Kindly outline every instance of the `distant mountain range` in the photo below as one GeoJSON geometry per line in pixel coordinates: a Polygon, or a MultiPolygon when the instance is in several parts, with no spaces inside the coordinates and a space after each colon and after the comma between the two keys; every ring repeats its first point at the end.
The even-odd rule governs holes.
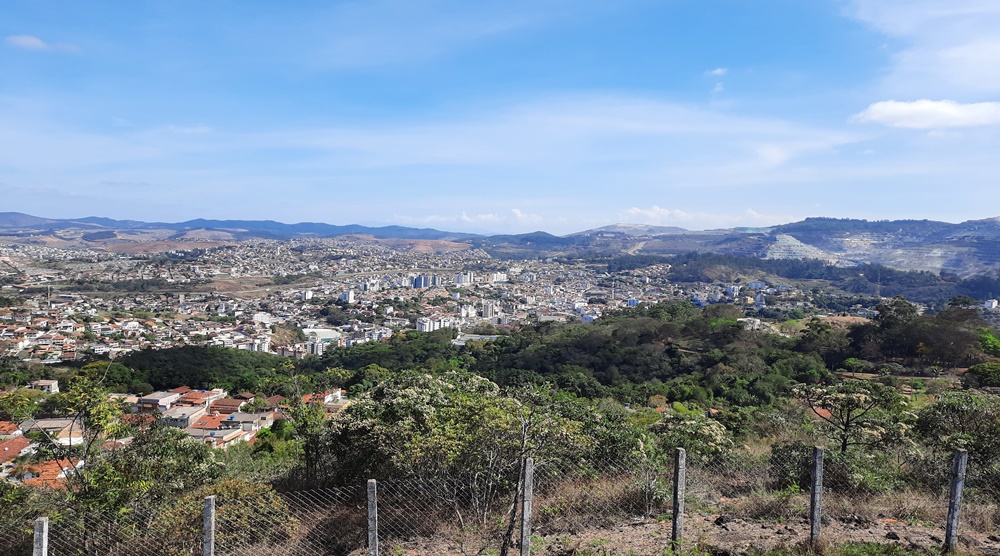
{"type": "Polygon", "coordinates": [[[669,255],[693,251],[771,258],[812,258],[846,266],[871,262],[908,270],[948,271],[964,276],[983,274],[997,275],[1000,270],[1000,218],[970,221],[957,224],[925,220],[873,221],[850,219],[814,218],[768,228],[749,228],[691,231],[680,228],[621,223],[559,237],[542,231],[523,234],[487,236],[399,226],[376,227],[314,223],[285,224],[273,221],[217,220],[200,219],[177,223],[148,222],[92,217],[76,219],[51,219],[10,212],[0,214],[0,240],[57,245],[74,245],[101,248],[129,242],[228,242],[254,238],[282,239],[363,235],[379,239],[430,240],[466,243],[503,258],[529,258],[565,256],[669,255]]]}
{"type": "Polygon", "coordinates": [[[171,239],[183,239],[192,232],[203,231],[214,231],[232,235],[234,239],[259,238],[288,239],[299,237],[332,237],[354,234],[368,235],[377,238],[452,240],[477,237],[473,234],[445,232],[437,230],[397,226],[371,227],[359,225],[334,225],[310,222],[287,224],[274,221],[226,220],[197,219],[178,223],[150,222],[93,217],[74,219],[49,219],[13,212],[0,213],[0,235],[11,231],[20,233],[68,231],[99,232],[129,232],[159,230],[170,230],[176,232],[171,239]]]}

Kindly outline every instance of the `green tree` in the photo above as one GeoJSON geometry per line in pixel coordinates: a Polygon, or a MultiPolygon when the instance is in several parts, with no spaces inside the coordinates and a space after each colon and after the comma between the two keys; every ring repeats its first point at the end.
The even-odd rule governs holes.
{"type": "Polygon", "coordinates": [[[1000,387],[1000,362],[988,362],[975,365],[969,368],[963,377],[963,382],[970,387],[1000,387]]]}
{"type": "Polygon", "coordinates": [[[807,403],[814,414],[822,420],[826,432],[842,454],[852,447],[865,446],[873,447],[880,446],[906,437],[909,428],[904,413],[907,401],[894,389],[878,383],[869,381],[849,380],[837,385],[826,386],[803,385],[796,388],[796,394],[807,403]]]}
{"type": "Polygon", "coordinates": [[[217,461],[213,450],[207,445],[192,439],[179,429],[155,424],[139,431],[126,446],[94,454],[83,469],[80,477],[82,484],[77,493],[77,498],[89,505],[113,512],[130,506],[141,505],[148,508],[156,508],[178,496],[211,483],[220,476],[222,470],[217,461]]]}
{"type": "Polygon", "coordinates": [[[700,412],[684,413],[679,413],[675,411],[665,415],[661,421],[651,428],[656,435],[660,444],[669,452],[675,448],[684,448],[691,457],[703,459],[728,453],[734,446],[730,435],[722,423],[706,416],[700,412]]]}
{"type": "Polygon", "coordinates": [[[11,392],[0,393],[0,420],[12,421],[18,423],[30,420],[38,410],[38,406],[33,398],[23,391],[16,390],[11,392]]]}
{"type": "Polygon", "coordinates": [[[1000,438],[1000,397],[992,395],[972,392],[953,392],[942,395],[938,401],[920,410],[916,424],[916,429],[925,441],[938,448],[947,450],[964,449],[969,450],[971,456],[978,465],[987,465],[1000,459],[1000,446],[995,439],[1000,438]]]}

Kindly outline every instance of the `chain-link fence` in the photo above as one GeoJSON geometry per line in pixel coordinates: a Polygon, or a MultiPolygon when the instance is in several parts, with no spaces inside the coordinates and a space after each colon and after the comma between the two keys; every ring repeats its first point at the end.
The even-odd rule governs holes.
{"type": "MultiPolygon", "coordinates": [[[[193,495],[149,513],[135,510],[110,513],[64,508],[49,514],[48,554],[171,555],[210,553],[222,555],[369,555],[378,547],[381,554],[504,555],[579,553],[612,554],[662,554],[677,546],[717,545],[731,552],[780,546],[851,542],[890,542],[929,549],[949,546],[985,553],[1000,546],[1000,467],[959,462],[959,455],[879,452],[872,454],[835,451],[821,453],[809,446],[789,445],[708,455],[689,454],[683,467],[676,464],[680,453],[638,458],[614,465],[583,461],[525,461],[521,468],[490,476],[383,479],[368,485],[279,493],[263,485],[242,483],[218,486],[208,499],[193,495]],[[955,512],[958,494],[962,498],[960,523],[955,512]]],[[[34,515],[8,508],[0,514],[0,543],[11,556],[31,554],[34,515]]]]}
{"type": "Polygon", "coordinates": [[[11,504],[0,509],[0,547],[6,548],[7,552],[15,555],[31,553],[34,522],[37,516],[37,512],[11,504]]]}
{"type": "MultiPolygon", "coordinates": [[[[335,554],[346,554],[365,546],[367,526],[365,490],[363,486],[341,488],[329,488],[253,497],[250,502],[237,502],[222,496],[216,497],[215,512],[215,554],[229,556],[269,555],[304,556],[335,554]]],[[[198,533],[202,533],[202,526],[199,522],[198,533]]],[[[199,549],[203,539],[199,535],[199,549]]],[[[204,509],[201,515],[204,520],[204,509]]]]}

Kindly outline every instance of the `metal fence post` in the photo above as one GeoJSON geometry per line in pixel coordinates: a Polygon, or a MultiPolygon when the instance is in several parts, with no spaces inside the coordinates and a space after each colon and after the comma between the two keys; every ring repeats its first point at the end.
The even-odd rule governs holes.
{"type": "Polygon", "coordinates": [[[674,485],[673,492],[672,525],[672,534],[671,538],[674,550],[678,550],[683,540],[684,516],[684,505],[686,493],[686,451],[682,448],[677,448],[675,454],[674,485]]]}
{"type": "Polygon", "coordinates": [[[377,506],[377,483],[375,479],[370,479],[367,483],[368,521],[368,538],[369,556],[378,556],[379,552],[378,543],[378,529],[377,506]]]}
{"type": "Polygon", "coordinates": [[[203,556],[214,556],[215,552],[216,518],[216,495],[211,495],[204,498],[203,521],[203,556]]]}
{"type": "Polygon", "coordinates": [[[823,462],[824,450],[820,447],[815,447],[814,450],[812,460],[810,508],[810,543],[814,548],[819,545],[821,536],[822,518],[823,470],[823,462]]]}
{"type": "Polygon", "coordinates": [[[957,550],[962,497],[968,461],[968,452],[964,450],[957,450],[954,455],[954,461],[945,539],[945,551],[951,553],[957,550]]]}
{"type": "Polygon", "coordinates": [[[534,462],[533,458],[527,458],[525,461],[522,503],[521,542],[520,550],[521,556],[530,556],[531,524],[533,493],[533,478],[534,462]]]}
{"type": "Polygon", "coordinates": [[[34,529],[33,556],[48,556],[48,544],[49,522],[48,517],[41,517],[35,520],[34,529]]]}

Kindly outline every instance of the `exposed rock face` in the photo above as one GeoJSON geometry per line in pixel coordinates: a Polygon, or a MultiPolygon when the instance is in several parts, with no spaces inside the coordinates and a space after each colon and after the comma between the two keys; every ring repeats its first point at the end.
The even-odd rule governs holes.
{"type": "Polygon", "coordinates": [[[818,259],[833,263],[838,262],[838,257],[833,256],[821,249],[804,243],[798,240],[793,236],[785,234],[775,234],[773,237],[773,242],[766,250],[763,258],[776,259],[818,259]]]}

